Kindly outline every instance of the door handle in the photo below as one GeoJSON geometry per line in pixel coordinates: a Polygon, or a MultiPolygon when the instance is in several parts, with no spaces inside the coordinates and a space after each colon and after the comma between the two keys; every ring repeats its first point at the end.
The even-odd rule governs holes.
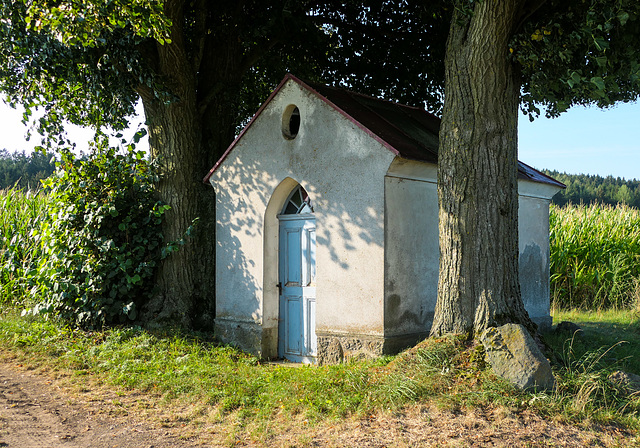
{"type": "Polygon", "coordinates": [[[283,283],[279,282],[276,284],[276,288],[277,287],[279,291],[279,295],[282,295],[282,284],[283,283]]]}

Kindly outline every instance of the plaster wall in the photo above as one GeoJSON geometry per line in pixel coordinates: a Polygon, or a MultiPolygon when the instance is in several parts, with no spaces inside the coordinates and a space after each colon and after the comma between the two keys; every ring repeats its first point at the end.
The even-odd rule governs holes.
{"type": "Polygon", "coordinates": [[[549,206],[551,198],[559,189],[555,187],[526,181],[519,181],[520,202],[519,213],[519,262],[521,293],[526,308],[530,316],[542,331],[550,329],[552,324],[552,319],[550,315],[550,258],[549,235],[549,206]]]}
{"type": "Polygon", "coordinates": [[[385,336],[395,340],[400,347],[412,343],[416,339],[426,336],[433,320],[437,291],[439,252],[438,233],[438,204],[435,165],[396,158],[385,178],[385,336]]]}
{"type": "Polygon", "coordinates": [[[317,247],[316,334],[341,334],[382,336],[384,331],[383,311],[384,245],[384,175],[394,156],[388,149],[322,100],[290,80],[257,116],[210,179],[216,193],[217,227],[216,328],[223,337],[234,341],[244,349],[268,357],[277,354],[278,296],[278,223],[277,218],[288,195],[299,182],[309,194],[315,210],[317,247]],[[293,104],[300,109],[300,129],[295,139],[286,139],[282,133],[282,116],[286,108],[293,104]]]}
{"type": "MultiPolygon", "coordinates": [[[[390,166],[385,179],[385,231],[386,235],[385,264],[385,336],[395,338],[400,346],[427,334],[432,323],[437,297],[439,253],[438,232],[437,171],[436,165],[398,158],[390,166]]],[[[551,327],[551,318],[549,312],[549,232],[548,209],[551,197],[559,190],[555,187],[519,179],[519,225],[520,281],[523,300],[530,317],[543,329],[551,327]]]]}

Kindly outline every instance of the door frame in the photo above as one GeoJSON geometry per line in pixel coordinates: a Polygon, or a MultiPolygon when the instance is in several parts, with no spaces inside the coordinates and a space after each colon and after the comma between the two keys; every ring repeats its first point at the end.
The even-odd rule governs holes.
{"type": "Polygon", "coordinates": [[[300,185],[311,195],[314,190],[299,182],[290,177],[286,177],[277,186],[270,197],[265,211],[263,225],[263,275],[262,282],[261,345],[262,357],[269,359],[275,359],[278,355],[278,330],[279,308],[279,293],[277,285],[279,281],[279,231],[280,222],[279,217],[292,192],[300,185]]]}

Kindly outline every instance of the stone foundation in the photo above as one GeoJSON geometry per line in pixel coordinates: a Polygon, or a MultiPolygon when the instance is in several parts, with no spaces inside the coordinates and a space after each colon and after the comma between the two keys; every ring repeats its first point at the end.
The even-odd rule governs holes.
{"type": "Polygon", "coordinates": [[[262,342],[262,328],[258,323],[246,322],[216,318],[215,323],[215,328],[214,333],[216,337],[224,343],[235,346],[244,351],[259,357],[263,357],[262,342]]]}
{"type": "Polygon", "coordinates": [[[350,360],[370,359],[383,355],[384,339],[370,336],[353,336],[317,335],[317,365],[336,364],[350,360]]]}
{"type": "Polygon", "coordinates": [[[428,332],[405,335],[388,337],[364,335],[324,334],[317,335],[317,365],[337,364],[346,361],[353,360],[370,359],[389,354],[396,354],[405,349],[413,346],[418,342],[428,336],[428,332]]]}

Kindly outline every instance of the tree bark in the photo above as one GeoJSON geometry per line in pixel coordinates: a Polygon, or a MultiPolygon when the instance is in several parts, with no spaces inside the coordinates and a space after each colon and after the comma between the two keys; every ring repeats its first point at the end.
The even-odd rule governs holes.
{"type": "Polygon", "coordinates": [[[163,234],[166,243],[184,242],[162,262],[157,273],[157,294],[144,308],[142,317],[147,323],[191,328],[212,329],[215,312],[215,194],[211,187],[202,183],[203,178],[233,139],[236,107],[225,99],[234,96],[241,75],[238,71],[238,59],[242,57],[242,50],[235,49],[240,56],[229,57],[229,49],[225,42],[210,41],[197,53],[187,51],[187,43],[182,32],[184,0],[165,1],[165,12],[173,23],[170,44],[157,45],[149,60],[173,97],[168,101],[145,89],[140,90],[148,126],[151,155],[160,165],[160,178],[157,188],[159,199],[171,207],[164,217],[163,234]],[[189,236],[185,234],[197,218],[193,231],[189,236]],[[218,93],[209,94],[216,88],[218,93]]]}
{"type": "Polygon", "coordinates": [[[451,23],[445,62],[445,101],[440,136],[438,176],[440,259],[437,303],[431,334],[457,333],[476,334],[489,327],[511,322],[522,323],[531,331],[535,331],[535,326],[527,314],[521,297],[518,270],[517,122],[520,84],[509,59],[509,38],[515,28],[524,0],[487,0],[475,3],[473,14],[462,13],[462,7],[469,2],[459,1],[451,23]]]}

